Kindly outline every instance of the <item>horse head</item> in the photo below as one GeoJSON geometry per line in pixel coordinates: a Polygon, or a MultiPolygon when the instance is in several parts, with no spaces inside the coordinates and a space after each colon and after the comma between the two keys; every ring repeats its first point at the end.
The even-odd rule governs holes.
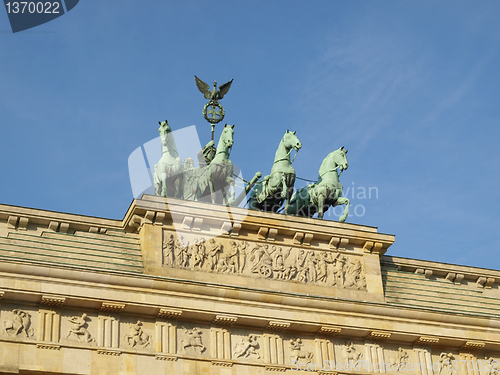
{"type": "Polygon", "coordinates": [[[286,149],[290,149],[293,148],[298,151],[302,146],[302,145],[298,138],[295,134],[296,134],[296,131],[292,132],[288,130],[287,130],[284,136],[283,137],[282,141],[286,149]]]}
{"type": "Polygon", "coordinates": [[[346,156],[348,150],[344,149],[344,145],[342,147],[336,150],[332,153],[333,162],[338,166],[339,166],[340,171],[346,170],[348,167],[348,162],[346,156]]]}
{"type": "Polygon", "coordinates": [[[233,130],[235,125],[229,126],[231,125],[226,124],[221,135],[221,140],[227,148],[231,148],[234,142],[234,130],[233,130]]]}
{"type": "Polygon", "coordinates": [[[168,135],[172,133],[172,129],[169,125],[167,120],[163,121],[164,122],[159,121],[160,126],[159,128],[160,138],[162,145],[166,148],[170,147],[169,146],[168,144],[170,140],[169,139],[170,137],[168,135]]]}
{"type": "Polygon", "coordinates": [[[163,135],[172,132],[172,130],[169,125],[168,122],[168,120],[166,120],[162,122],[160,120],[159,123],[160,124],[159,131],[160,135],[163,135]]]}

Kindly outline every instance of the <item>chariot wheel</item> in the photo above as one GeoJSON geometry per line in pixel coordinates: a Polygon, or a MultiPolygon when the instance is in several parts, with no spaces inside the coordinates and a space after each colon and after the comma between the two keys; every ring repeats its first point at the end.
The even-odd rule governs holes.
{"type": "Polygon", "coordinates": [[[272,273],[272,271],[271,267],[265,264],[262,264],[259,268],[259,274],[262,276],[266,277],[270,277],[272,273]]]}

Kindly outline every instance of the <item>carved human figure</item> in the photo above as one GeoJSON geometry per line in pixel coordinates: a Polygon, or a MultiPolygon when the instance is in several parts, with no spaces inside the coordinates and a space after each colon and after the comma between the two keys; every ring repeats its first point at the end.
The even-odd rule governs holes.
{"type": "Polygon", "coordinates": [[[188,253],[188,242],[186,241],[185,240],[183,236],[179,236],[175,241],[174,245],[174,249],[175,261],[176,266],[187,267],[189,258],[188,253]]]}
{"type": "Polygon", "coordinates": [[[174,252],[175,244],[174,235],[170,233],[167,237],[166,242],[164,239],[163,246],[163,254],[164,264],[169,266],[173,266],[174,256],[174,252]]]}
{"type": "Polygon", "coordinates": [[[79,342],[88,343],[95,341],[94,338],[91,338],[91,335],[86,328],[87,322],[87,316],[84,312],[81,317],[77,316],[69,317],[68,321],[72,324],[69,330],[68,334],[66,338],[68,339],[72,337],[76,338],[79,342]]]}
{"type": "Polygon", "coordinates": [[[456,370],[453,365],[454,357],[452,353],[441,353],[439,361],[439,375],[455,375],[457,374],[456,370]]]}
{"type": "Polygon", "coordinates": [[[297,280],[303,282],[307,282],[309,269],[306,264],[306,260],[307,254],[304,250],[300,250],[296,260],[297,278],[297,280]]]}
{"type": "Polygon", "coordinates": [[[390,358],[388,362],[388,363],[392,364],[394,372],[395,371],[405,371],[409,358],[408,352],[401,347],[399,347],[396,353],[395,357],[390,358]]]}
{"type": "Polygon", "coordinates": [[[11,319],[4,320],[3,324],[6,332],[11,335],[16,336],[23,332],[24,332],[27,338],[33,336],[33,330],[34,329],[30,328],[31,324],[31,315],[27,312],[23,310],[18,309],[14,309],[12,312],[13,318],[11,319]]]}
{"type": "Polygon", "coordinates": [[[186,348],[191,348],[195,353],[200,354],[204,352],[206,348],[202,343],[202,332],[199,328],[195,327],[190,330],[186,328],[184,333],[188,336],[187,339],[181,340],[181,350],[186,353],[186,348]]]}
{"type": "Polygon", "coordinates": [[[283,275],[283,279],[288,280],[290,280],[294,279],[297,274],[297,268],[293,265],[285,265],[285,269],[283,275]]]}
{"type": "Polygon", "coordinates": [[[290,360],[292,363],[296,363],[300,361],[302,363],[307,364],[311,362],[314,356],[312,352],[305,351],[301,350],[303,344],[302,340],[299,338],[295,340],[290,340],[290,347],[292,355],[290,356],[290,360]]]}
{"type": "Polygon", "coordinates": [[[344,268],[346,261],[345,257],[344,257],[339,254],[338,254],[334,257],[332,270],[333,274],[333,280],[332,285],[335,285],[340,287],[344,287],[344,268]]]}
{"type": "Polygon", "coordinates": [[[499,366],[498,361],[491,357],[485,357],[481,362],[482,365],[480,371],[480,375],[498,375],[499,373],[499,366]]]}
{"type": "Polygon", "coordinates": [[[327,257],[328,253],[324,252],[317,258],[319,258],[316,265],[317,267],[317,281],[322,282],[326,282],[327,276],[327,257]]]}
{"type": "Polygon", "coordinates": [[[268,255],[267,251],[268,245],[261,246],[261,245],[256,244],[254,248],[252,249],[251,254],[249,260],[252,263],[251,270],[252,273],[258,273],[259,271],[259,266],[263,257],[269,256],[268,255]]]}
{"type": "Polygon", "coordinates": [[[218,272],[227,273],[234,273],[239,271],[239,249],[235,241],[231,241],[229,247],[229,252],[223,252],[218,262],[217,269],[218,272]]]}
{"type": "Polygon", "coordinates": [[[284,255],[281,247],[274,246],[273,245],[271,254],[272,258],[272,264],[273,278],[278,279],[283,279],[284,274],[285,270],[284,261],[284,255]]]}
{"type": "Polygon", "coordinates": [[[220,254],[222,250],[222,245],[219,243],[213,238],[209,240],[208,245],[208,256],[210,260],[210,269],[215,271],[219,260],[220,254]]]}
{"type": "Polygon", "coordinates": [[[143,323],[139,319],[136,324],[130,323],[129,326],[129,333],[124,336],[125,340],[130,347],[135,347],[136,345],[144,347],[148,346],[150,343],[150,336],[142,330],[143,323]]]}
{"type": "Polygon", "coordinates": [[[362,265],[359,259],[349,259],[346,264],[345,275],[344,286],[348,288],[350,287],[360,289],[364,288],[367,285],[362,274],[362,265]]]}
{"type": "Polygon", "coordinates": [[[239,246],[239,272],[242,273],[244,269],[246,264],[246,260],[247,254],[246,254],[248,247],[248,242],[243,240],[239,246]]]}
{"type": "Polygon", "coordinates": [[[234,354],[235,358],[241,357],[246,358],[253,354],[259,359],[261,358],[259,352],[256,350],[260,347],[257,341],[257,335],[251,334],[247,337],[242,338],[240,342],[236,344],[234,350],[234,354]]]}
{"type": "Polygon", "coordinates": [[[308,271],[308,278],[307,282],[311,283],[315,283],[317,280],[317,273],[316,266],[317,262],[314,251],[310,250],[306,253],[305,263],[305,267],[307,267],[308,271]]]}
{"type": "Polygon", "coordinates": [[[342,350],[344,358],[344,363],[349,363],[351,366],[351,361],[354,366],[356,366],[362,355],[362,353],[358,353],[352,342],[350,342],[345,345],[342,346],[342,350]]]}
{"type": "Polygon", "coordinates": [[[230,252],[225,256],[226,258],[226,263],[230,270],[229,272],[235,273],[234,272],[239,272],[239,248],[235,241],[231,241],[230,244],[230,252]]]}
{"type": "Polygon", "coordinates": [[[256,273],[263,277],[272,277],[272,259],[270,254],[268,245],[262,246],[258,245],[253,249],[253,253],[250,257],[250,262],[252,262],[252,266],[251,271],[252,273],[256,273]]]}
{"type": "Polygon", "coordinates": [[[201,239],[195,239],[193,244],[190,248],[190,252],[189,255],[191,259],[191,267],[196,268],[196,267],[200,268],[203,266],[204,260],[206,257],[206,249],[204,243],[205,242],[204,238],[199,238],[201,239]]]}

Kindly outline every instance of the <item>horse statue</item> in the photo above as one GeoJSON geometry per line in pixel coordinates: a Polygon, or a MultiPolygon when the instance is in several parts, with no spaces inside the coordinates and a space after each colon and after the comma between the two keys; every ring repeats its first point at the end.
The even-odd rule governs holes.
{"type": "Polygon", "coordinates": [[[155,194],[158,196],[181,198],[182,196],[182,185],[183,169],[181,160],[178,154],[174,138],[170,127],[167,120],[158,123],[160,124],[159,130],[162,147],[162,155],[159,161],[155,166],[154,179],[155,194]]]}
{"type": "Polygon", "coordinates": [[[201,200],[210,194],[212,203],[217,203],[216,192],[220,191],[222,194],[222,204],[227,205],[233,204],[235,200],[235,181],[233,177],[233,165],[229,158],[231,149],[234,141],[234,125],[231,126],[226,124],[223,130],[218,143],[214,157],[210,164],[200,169],[198,178],[196,200],[201,200]]]}
{"type": "Polygon", "coordinates": [[[319,178],[317,182],[301,188],[296,191],[292,196],[288,210],[288,213],[303,216],[311,217],[317,212],[318,218],[322,219],[325,211],[329,210],[329,206],[346,205],[342,215],[339,219],[339,222],[344,222],[349,212],[350,199],[342,197],[343,186],[339,183],[339,177],[343,171],[348,168],[348,164],[346,156],[348,151],[342,147],[330,153],[323,161],[319,170],[319,178]]]}
{"type": "Polygon", "coordinates": [[[289,201],[292,195],[295,181],[295,171],[290,160],[290,152],[294,149],[298,152],[302,145],[295,133],[287,130],[279,144],[271,171],[271,174],[267,176],[261,181],[257,183],[250,193],[248,204],[248,208],[266,211],[277,212],[282,205],[286,198],[285,213],[288,213],[288,209],[289,201]]]}

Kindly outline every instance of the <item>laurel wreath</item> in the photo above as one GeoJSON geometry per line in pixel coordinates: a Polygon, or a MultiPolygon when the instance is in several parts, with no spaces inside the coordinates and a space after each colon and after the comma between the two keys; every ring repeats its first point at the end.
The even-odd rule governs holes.
{"type": "Polygon", "coordinates": [[[215,103],[211,101],[210,100],[203,108],[203,115],[205,119],[209,122],[214,124],[218,123],[224,119],[225,113],[224,108],[219,103],[215,103]],[[220,117],[218,119],[214,118],[209,118],[207,114],[207,109],[209,106],[213,106],[217,107],[221,110],[220,115],[220,117]]]}

